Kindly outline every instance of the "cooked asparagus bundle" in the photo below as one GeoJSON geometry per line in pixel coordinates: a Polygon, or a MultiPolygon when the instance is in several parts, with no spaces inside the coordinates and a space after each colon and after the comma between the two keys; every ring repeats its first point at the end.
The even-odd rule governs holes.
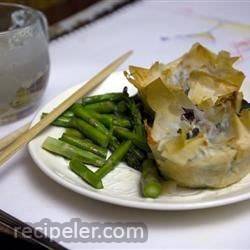
{"type": "Polygon", "coordinates": [[[72,145],[57,139],[50,137],[48,137],[44,142],[42,146],[42,148],[50,152],[64,157],[70,160],[71,159],[75,157],[77,157],[81,158],[82,162],[93,165],[99,167],[103,165],[105,161],[103,158],[89,151],[79,149],[78,147],[72,145]]]}
{"type": "Polygon", "coordinates": [[[142,193],[144,197],[155,198],[156,198],[161,194],[162,190],[162,184],[158,173],[157,168],[153,160],[151,159],[147,159],[143,161],[142,168],[141,183],[142,193]]]}
{"type": "MultiPolygon", "coordinates": [[[[104,124],[105,126],[110,127],[113,125],[117,125],[126,127],[130,127],[131,126],[130,121],[112,114],[99,114],[95,112],[91,112],[91,115],[98,120],[104,124]]],[[[141,163],[145,157],[145,155],[143,151],[132,145],[132,146],[129,150],[125,158],[126,163],[133,168],[139,170],[141,170],[141,163]]],[[[74,127],[78,129],[79,130],[86,131],[84,126],[80,126],[83,125],[87,125],[83,122],[79,122],[79,119],[78,121],[78,125],[75,119],[71,119],[67,118],[70,117],[74,116],[73,112],[71,111],[67,111],[67,116],[69,117],[60,117],[55,121],[55,125],[62,125],[65,127],[74,127]]],[[[110,142],[109,148],[112,152],[115,151],[120,144],[119,140],[113,138],[112,142],[110,142]]],[[[94,133],[88,133],[87,137],[88,137],[94,133]]]]}
{"type": "MultiPolygon", "coordinates": [[[[70,128],[74,128],[81,132],[81,134],[87,137],[92,140],[99,145],[104,147],[108,147],[107,146],[109,142],[109,138],[110,136],[105,134],[101,131],[92,126],[88,123],[83,120],[73,117],[72,119],[71,117],[59,116],[52,124],[52,125],[61,127],[70,128]]],[[[47,114],[43,114],[42,117],[45,115],[47,114]]]]}
{"type": "Polygon", "coordinates": [[[100,131],[107,135],[109,135],[109,132],[107,128],[101,123],[97,120],[91,115],[91,111],[84,109],[82,105],[77,103],[72,106],[71,109],[75,115],[75,116],[80,118],[94,127],[100,131]]]}
{"type": "MultiPolygon", "coordinates": [[[[113,125],[121,127],[129,128],[131,127],[131,123],[128,119],[130,118],[125,118],[121,116],[119,116],[112,114],[102,114],[92,111],[88,110],[87,112],[94,118],[100,122],[108,128],[111,128],[112,124],[113,125]]],[[[74,113],[71,111],[67,112],[66,116],[64,116],[64,114],[56,119],[52,124],[52,125],[62,127],[70,128],[72,125],[71,123],[70,125],[71,118],[74,117],[74,113]]],[[[42,117],[44,117],[46,114],[47,113],[43,113],[42,117]]]]}
{"type": "Polygon", "coordinates": [[[70,160],[70,169],[92,186],[98,189],[103,188],[102,178],[115,168],[122,159],[130,166],[135,169],[142,171],[141,186],[144,197],[157,198],[161,192],[162,187],[156,166],[153,160],[145,159],[150,150],[147,144],[146,135],[141,113],[133,97],[129,98],[126,90],[122,93],[112,93],[83,98],[82,104],[76,103],[61,116],[54,121],[52,125],[65,127],[66,131],[59,140],[48,137],[42,147],[51,152],[62,156],[70,160]],[[88,164],[100,167],[96,172],[91,171],[85,164],[88,164]],[[111,156],[105,161],[108,149],[112,152],[111,156]]]}
{"type": "Polygon", "coordinates": [[[110,136],[104,133],[91,125],[85,121],[81,119],[75,118],[71,118],[71,120],[70,122],[72,127],[77,129],[85,136],[90,139],[95,143],[103,147],[107,147],[110,139],[110,136]]]}

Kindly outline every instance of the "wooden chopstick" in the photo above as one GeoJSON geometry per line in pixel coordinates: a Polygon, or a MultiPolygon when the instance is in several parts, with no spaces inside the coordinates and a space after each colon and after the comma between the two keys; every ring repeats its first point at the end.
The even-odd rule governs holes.
{"type": "Polygon", "coordinates": [[[45,128],[49,125],[59,116],[65,111],[72,105],[81,98],[96,87],[113,72],[132,54],[132,51],[128,51],[128,52],[119,57],[89,80],[79,89],[68,98],[62,102],[62,103],[46,116],[42,119],[30,129],[17,138],[15,142],[2,151],[0,155],[0,167],[4,163],[21,148],[21,147],[29,142],[45,128]]]}
{"type": "Polygon", "coordinates": [[[21,127],[12,132],[4,137],[0,139],[0,151],[7,147],[8,146],[13,142],[22,134],[28,130],[31,124],[31,122],[27,123],[21,127]]]}

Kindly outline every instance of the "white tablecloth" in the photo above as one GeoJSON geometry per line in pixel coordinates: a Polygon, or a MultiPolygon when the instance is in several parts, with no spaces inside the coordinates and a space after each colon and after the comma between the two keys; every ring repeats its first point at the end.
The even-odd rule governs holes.
{"type": "MultiPolygon", "coordinates": [[[[74,85],[87,79],[112,60],[119,55],[129,49],[134,49],[134,55],[122,66],[123,70],[130,64],[148,66],[156,60],[167,62],[177,57],[188,49],[194,42],[198,41],[214,50],[226,49],[235,54],[240,54],[244,58],[237,64],[250,78],[250,3],[244,2],[189,2],[171,2],[163,1],[145,1],[136,3],[81,30],[75,32],[50,44],[51,68],[51,74],[48,87],[43,100],[43,105],[61,92],[74,85]]],[[[36,222],[44,218],[49,218],[54,221],[65,222],[73,218],[80,218],[86,222],[143,222],[147,225],[149,232],[148,241],[144,243],[131,244],[123,243],[61,243],[71,249],[111,249],[119,247],[126,249],[181,249],[194,248],[211,249],[250,249],[249,229],[250,217],[250,201],[243,202],[223,207],[192,211],[172,212],[146,211],[110,205],[87,198],[68,190],[54,182],[39,170],[30,157],[26,147],[14,156],[0,171],[0,208],[20,219],[29,222],[36,222]]],[[[31,116],[16,123],[0,127],[0,136],[6,134],[31,119],[31,116]]],[[[249,98],[249,90],[245,94],[249,98]]]]}

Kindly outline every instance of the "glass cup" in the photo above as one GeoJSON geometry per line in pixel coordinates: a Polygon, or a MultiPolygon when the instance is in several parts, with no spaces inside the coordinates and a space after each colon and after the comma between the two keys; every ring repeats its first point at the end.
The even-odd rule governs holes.
{"type": "Polygon", "coordinates": [[[0,3],[0,125],[21,118],[30,113],[37,107],[45,90],[48,81],[50,65],[48,46],[48,28],[45,16],[40,12],[28,7],[16,4],[8,4],[0,3]]]}

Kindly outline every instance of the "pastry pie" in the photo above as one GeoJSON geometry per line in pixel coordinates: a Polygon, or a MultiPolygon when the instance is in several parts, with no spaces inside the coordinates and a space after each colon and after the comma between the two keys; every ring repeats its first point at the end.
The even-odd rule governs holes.
{"type": "Polygon", "coordinates": [[[217,55],[199,44],[194,44],[188,52],[178,59],[168,64],[155,63],[149,68],[130,66],[125,75],[130,82],[137,88],[144,103],[154,114],[154,123],[149,125],[145,120],[148,142],[162,175],[166,178],[175,180],[179,185],[194,188],[208,187],[213,188],[222,188],[238,181],[249,173],[250,167],[250,110],[248,105],[244,105],[243,95],[240,89],[245,77],[243,73],[232,66],[239,57],[231,57],[227,51],[220,51],[217,55]]]}

